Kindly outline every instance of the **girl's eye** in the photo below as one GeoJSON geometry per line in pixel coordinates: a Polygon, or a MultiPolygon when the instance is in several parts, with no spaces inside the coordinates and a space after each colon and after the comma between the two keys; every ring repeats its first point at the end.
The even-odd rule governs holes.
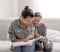
{"type": "Polygon", "coordinates": [[[36,21],[35,19],[34,21],[36,21]]]}
{"type": "Polygon", "coordinates": [[[27,21],[30,22],[30,20],[27,21]]]}

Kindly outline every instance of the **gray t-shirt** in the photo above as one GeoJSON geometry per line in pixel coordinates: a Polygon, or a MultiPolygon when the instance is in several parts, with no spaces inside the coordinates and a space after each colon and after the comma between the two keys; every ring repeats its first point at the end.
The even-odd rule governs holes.
{"type": "Polygon", "coordinates": [[[26,29],[25,30],[19,21],[19,19],[18,19],[14,21],[10,24],[10,25],[8,33],[9,33],[9,37],[11,41],[17,39],[21,39],[27,37],[29,35],[36,35],[37,33],[35,29],[35,26],[30,24],[28,25],[26,29]]]}
{"type": "Polygon", "coordinates": [[[46,36],[47,30],[47,26],[46,28],[45,24],[41,23],[40,26],[36,27],[37,29],[38,34],[44,36],[46,36]]]}

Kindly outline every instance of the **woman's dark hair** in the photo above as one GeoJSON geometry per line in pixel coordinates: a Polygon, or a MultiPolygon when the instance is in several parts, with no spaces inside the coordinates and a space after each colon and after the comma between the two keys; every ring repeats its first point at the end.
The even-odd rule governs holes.
{"type": "Polygon", "coordinates": [[[41,12],[35,12],[34,15],[34,17],[38,17],[42,18],[41,14],[39,13],[41,12]]]}
{"type": "Polygon", "coordinates": [[[33,18],[33,11],[28,7],[30,6],[25,6],[24,10],[22,11],[21,16],[23,16],[23,18],[27,18],[27,16],[31,16],[29,17],[33,18]]]}

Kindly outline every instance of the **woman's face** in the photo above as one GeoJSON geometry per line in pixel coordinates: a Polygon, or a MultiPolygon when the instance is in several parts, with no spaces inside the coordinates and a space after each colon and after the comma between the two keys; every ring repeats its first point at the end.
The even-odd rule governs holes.
{"type": "Polygon", "coordinates": [[[26,25],[26,26],[31,22],[32,18],[33,17],[28,16],[26,17],[28,18],[24,19],[23,20],[24,25],[26,25]]]}
{"type": "Polygon", "coordinates": [[[41,22],[42,19],[39,17],[34,17],[33,22],[35,26],[39,26],[41,22]]]}

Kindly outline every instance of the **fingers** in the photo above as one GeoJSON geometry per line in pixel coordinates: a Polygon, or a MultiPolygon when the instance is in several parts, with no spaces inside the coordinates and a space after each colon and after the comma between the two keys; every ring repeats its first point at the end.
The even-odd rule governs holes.
{"type": "Polygon", "coordinates": [[[32,35],[28,35],[27,38],[30,39],[34,38],[34,36],[32,35]]]}

